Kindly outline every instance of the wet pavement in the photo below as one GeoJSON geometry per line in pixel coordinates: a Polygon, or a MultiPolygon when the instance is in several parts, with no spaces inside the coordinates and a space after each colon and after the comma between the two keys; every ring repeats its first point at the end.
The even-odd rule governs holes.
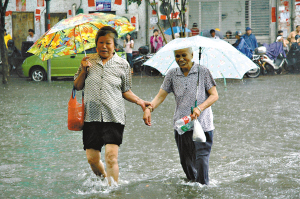
{"type": "MultiPolygon", "coordinates": [[[[153,126],[149,128],[143,124],[141,108],[132,103],[126,102],[127,118],[123,143],[119,150],[120,184],[116,187],[107,187],[105,183],[94,176],[88,164],[82,147],[81,132],[69,131],[67,127],[67,104],[70,97],[73,82],[69,79],[61,79],[48,82],[34,82],[25,78],[11,77],[7,85],[0,85],[0,194],[0,198],[166,198],[300,198],[300,142],[299,127],[300,111],[299,107],[300,79],[300,74],[283,74],[285,75],[263,76],[254,79],[246,78],[242,80],[228,80],[226,89],[222,80],[217,80],[219,96],[219,100],[213,105],[215,127],[214,140],[210,161],[210,186],[202,186],[197,183],[189,183],[185,181],[185,176],[181,168],[172,128],[172,118],[175,106],[174,96],[170,94],[162,105],[154,111],[152,120],[153,126]]],[[[133,92],[145,100],[153,100],[159,89],[164,77],[153,77],[137,75],[133,77],[133,92]]],[[[80,91],[77,98],[80,102],[80,91]]]]}

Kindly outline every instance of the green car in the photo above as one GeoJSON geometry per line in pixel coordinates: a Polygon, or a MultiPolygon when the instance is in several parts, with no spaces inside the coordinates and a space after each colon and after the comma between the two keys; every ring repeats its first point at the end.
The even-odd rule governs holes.
{"type": "MultiPolygon", "coordinates": [[[[82,53],[58,57],[51,59],[51,77],[67,77],[74,76],[78,69],[81,61],[84,56],[84,52],[82,52],[82,53]]],[[[24,60],[22,67],[23,73],[25,77],[29,77],[34,81],[42,81],[47,79],[47,61],[42,61],[38,56],[34,55],[32,55],[24,60]]],[[[96,48],[93,48],[85,51],[88,54],[96,53],[96,48]]],[[[126,59],[126,53],[124,52],[117,52],[118,55],[123,58],[126,59]]]]}

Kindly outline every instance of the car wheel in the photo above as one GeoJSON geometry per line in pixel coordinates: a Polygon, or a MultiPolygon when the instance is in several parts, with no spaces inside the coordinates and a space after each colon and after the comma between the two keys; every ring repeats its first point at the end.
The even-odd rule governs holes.
{"type": "Polygon", "coordinates": [[[36,82],[43,81],[46,79],[46,74],[45,70],[40,67],[36,67],[32,69],[30,75],[30,76],[33,81],[38,81],[36,82]]]}
{"type": "Polygon", "coordinates": [[[260,72],[260,67],[258,63],[254,62],[257,66],[257,68],[251,70],[246,73],[247,76],[251,78],[257,78],[260,74],[261,70],[260,72]]]}
{"type": "Polygon", "coordinates": [[[271,64],[266,63],[265,66],[266,69],[268,74],[270,75],[274,75],[275,74],[275,70],[274,70],[273,66],[269,65],[271,64]]]}

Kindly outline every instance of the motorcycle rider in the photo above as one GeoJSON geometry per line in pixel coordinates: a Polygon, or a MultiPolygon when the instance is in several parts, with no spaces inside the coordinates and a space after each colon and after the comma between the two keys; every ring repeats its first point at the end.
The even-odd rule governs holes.
{"type": "Polygon", "coordinates": [[[252,59],[253,53],[252,49],[249,47],[245,40],[242,36],[242,32],[240,31],[236,31],[236,32],[235,36],[237,40],[236,41],[236,42],[232,45],[236,48],[241,52],[246,55],[249,59],[252,59]]]}
{"type": "Polygon", "coordinates": [[[291,32],[289,35],[287,39],[290,43],[291,46],[294,42],[298,41],[296,39],[297,34],[298,35],[300,36],[300,25],[297,25],[296,28],[296,30],[291,32]]]}
{"type": "Polygon", "coordinates": [[[295,37],[295,41],[296,42],[292,43],[291,49],[297,50],[298,48],[300,51],[300,35],[296,35],[295,37]]]}
{"type": "Polygon", "coordinates": [[[210,32],[211,38],[216,39],[220,39],[220,37],[216,35],[216,33],[214,29],[211,29],[210,32]]]}
{"type": "Polygon", "coordinates": [[[283,35],[283,31],[281,30],[279,30],[278,33],[276,40],[276,42],[282,42],[283,44],[283,48],[285,51],[287,53],[289,49],[288,46],[289,41],[285,39],[284,39],[283,35]]]}
{"type": "Polygon", "coordinates": [[[7,43],[9,40],[13,40],[12,39],[11,35],[7,33],[6,29],[4,29],[4,40],[7,48],[8,48],[7,43]]]}
{"type": "Polygon", "coordinates": [[[14,44],[14,40],[8,40],[7,44],[8,48],[7,47],[8,57],[8,62],[10,66],[10,71],[15,68],[18,67],[18,62],[17,58],[21,57],[21,53],[20,52],[16,47],[14,44]]]}
{"type": "Polygon", "coordinates": [[[245,41],[248,45],[252,51],[254,51],[256,47],[257,49],[258,45],[256,38],[254,34],[252,34],[252,29],[249,27],[247,27],[246,30],[246,34],[243,35],[243,37],[245,40],[245,41]]]}

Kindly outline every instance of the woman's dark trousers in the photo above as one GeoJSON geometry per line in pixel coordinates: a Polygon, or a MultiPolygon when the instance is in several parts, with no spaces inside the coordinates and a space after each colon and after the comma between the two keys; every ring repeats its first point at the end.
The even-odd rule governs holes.
{"type": "Polygon", "coordinates": [[[175,138],[179,153],[181,164],[184,171],[188,179],[188,180],[197,182],[208,185],[209,183],[209,178],[208,174],[209,170],[209,158],[213,141],[213,131],[205,132],[206,138],[206,142],[204,143],[198,142],[194,142],[192,139],[193,131],[188,131],[181,135],[180,136],[175,129],[175,138]]]}

